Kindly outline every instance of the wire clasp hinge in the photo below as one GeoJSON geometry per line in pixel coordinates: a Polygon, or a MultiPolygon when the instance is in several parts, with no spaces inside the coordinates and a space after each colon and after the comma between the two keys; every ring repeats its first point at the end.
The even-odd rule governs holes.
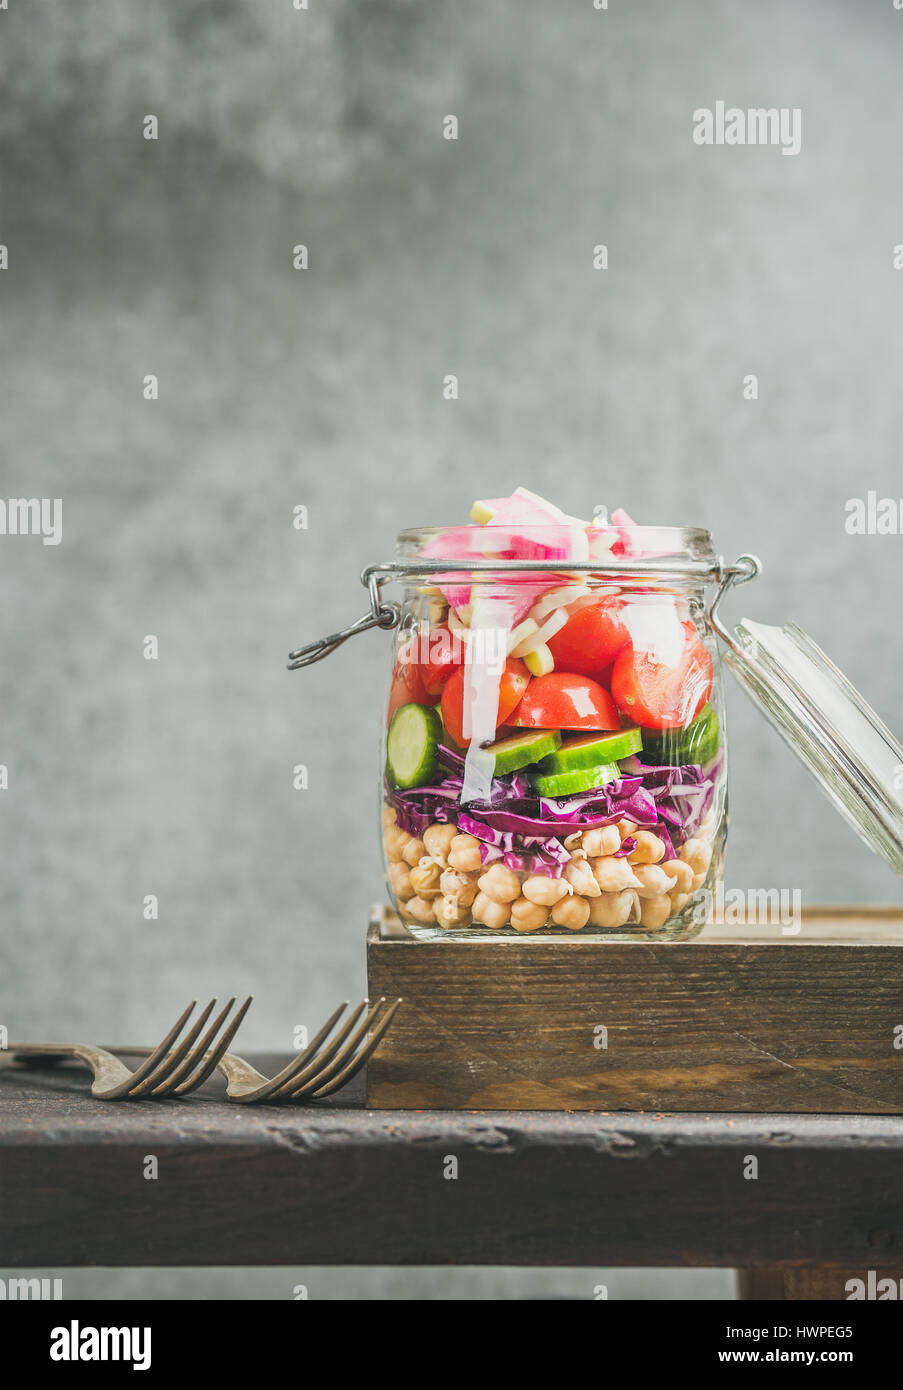
{"type": "Polygon", "coordinates": [[[392,575],[373,565],[362,573],[361,582],[367,588],[370,599],[370,610],[354,623],[336,633],[306,645],[289,653],[287,669],[294,670],[309,666],[325,658],[351,637],[375,627],[387,630],[395,629],[401,621],[401,609],[399,603],[383,601],[381,587],[392,575]]]}
{"type": "Polygon", "coordinates": [[[718,561],[720,574],[718,587],[708,610],[708,622],[717,635],[733,650],[737,651],[737,643],[732,631],[725,626],[718,614],[718,607],[730,589],[754,579],[761,573],[762,567],[761,561],[755,555],[743,554],[731,565],[724,565],[723,560],[718,561]]]}

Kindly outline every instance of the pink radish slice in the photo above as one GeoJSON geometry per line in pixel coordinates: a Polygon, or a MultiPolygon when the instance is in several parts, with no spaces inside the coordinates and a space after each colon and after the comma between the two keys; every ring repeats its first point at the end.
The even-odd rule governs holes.
{"type": "Polygon", "coordinates": [[[618,553],[617,549],[619,538],[618,534],[609,527],[594,526],[587,528],[588,559],[603,562],[612,554],[618,553]]]}
{"type": "Polygon", "coordinates": [[[612,513],[611,522],[618,535],[618,539],[612,548],[612,553],[638,559],[658,557],[666,555],[666,551],[645,548],[638,542],[637,531],[641,529],[623,509],[617,509],[612,513]]]}
{"type": "Polygon", "coordinates": [[[518,489],[510,498],[495,500],[493,516],[483,529],[492,539],[488,542],[501,559],[558,559],[575,558],[572,553],[575,549],[575,527],[584,525],[568,517],[552,504],[541,498],[518,489]],[[502,528],[508,532],[504,546],[499,544],[499,532],[502,528]]]}
{"type": "Polygon", "coordinates": [[[465,608],[471,603],[472,593],[470,586],[461,582],[461,574],[440,574],[433,577],[441,590],[444,598],[451,608],[456,610],[465,608]]]}
{"type": "Polygon", "coordinates": [[[622,508],[617,508],[611,515],[610,521],[612,527],[617,533],[618,538],[612,548],[612,553],[628,556],[634,554],[632,533],[636,528],[636,524],[628,514],[622,508]]]}
{"type": "MultiPolygon", "coordinates": [[[[449,529],[434,537],[423,546],[419,553],[424,559],[465,559],[471,556],[482,558],[483,528],[477,525],[468,525],[449,529]]],[[[458,574],[436,574],[433,580],[442,591],[444,597],[453,609],[465,608],[471,601],[470,585],[458,574]]]]}
{"type": "MultiPolygon", "coordinates": [[[[482,527],[486,558],[522,561],[532,559],[551,561],[572,559],[575,542],[574,528],[577,524],[544,499],[522,495],[518,490],[510,498],[492,500],[493,514],[491,520],[482,527]]],[[[561,576],[539,572],[523,572],[512,583],[512,589],[525,606],[513,617],[515,626],[541,595],[560,583],[561,576]]]]}
{"type": "MultiPolygon", "coordinates": [[[[582,558],[587,545],[586,525],[568,517],[552,504],[531,494],[523,495],[518,491],[508,498],[488,499],[484,505],[494,513],[488,523],[450,528],[426,543],[420,553],[425,558],[465,559],[472,556],[490,560],[537,560],[550,561],[582,558]]],[[[560,583],[563,576],[538,572],[525,572],[510,580],[510,594],[516,597],[513,620],[516,625],[541,594],[560,583]]],[[[439,573],[433,579],[452,608],[459,609],[471,604],[477,591],[458,573],[439,573]]]]}

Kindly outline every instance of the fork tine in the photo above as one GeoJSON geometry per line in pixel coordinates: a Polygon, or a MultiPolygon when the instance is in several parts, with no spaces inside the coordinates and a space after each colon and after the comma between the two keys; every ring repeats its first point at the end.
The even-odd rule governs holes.
{"type": "MultiPolygon", "coordinates": [[[[377,1028],[383,1021],[376,1022],[381,1011],[386,1006],[386,1000],[383,996],[369,1011],[362,1025],[349,1040],[344,1048],[323,1067],[317,1070],[301,1085],[293,1089],[292,1098],[301,1099],[316,1092],[338,1074],[344,1076],[347,1067],[355,1065],[355,1053],[358,1046],[369,1030],[377,1028]]],[[[389,1015],[389,1022],[397,1006],[396,1003],[389,1015]]],[[[384,1026],[378,1035],[383,1036],[384,1026]]]]}
{"type": "MultiPolygon", "coordinates": [[[[281,1100],[289,1097],[313,1075],[319,1075],[341,1047],[367,1006],[366,999],[352,1012],[335,1035],[322,1049],[319,1053],[312,1055],[306,1065],[296,1071],[292,1078],[275,1092],[274,1099],[281,1100]]],[[[362,1027],[366,1028],[369,1019],[375,1011],[371,1009],[362,1027]]]]}
{"type": "Polygon", "coordinates": [[[299,1053],[285,1068],[254,1092],[234,1098],[239,1103],[267,1099],[287,1081],[306,1065],[310,1057],[332,1030],[337,1021],[348,1006],[348,1001],[344,1001],[334,1012],[304,1050],[299,1053]]]}
{"type": "Polygon", "coordinates": [[[216,1003],[215,998],[211,1001],[176,1051],[168,1057],[155,1074],[148,1078],[139,1089],[142,1094],[150,1092],[153,1098],[160,1098],[173,1093],[179,1083],[203,1058],[211,1038],[215,1037],[235,1002],[233,996],[217,1016],[199,1044],[195,1041],[216,1003]]]}
{"type": "Polygon", "coordinates": [[[193,1000],[161,1042],[129,1078],[128,1081],[103,1092],[99,1098],[116,1099],[132,1093],[136,1083],[140,1082],[155,1069],[161,1058],[165,1056],[175,1039],[179,1034],[196,1006],[198,1000],[193,1000]]]}
{"type": "MultiPolygon", "coordinates": [[[[340,1041],[345,1044],[339,1049],[334,1048],[314,1060],[309,1067],[276,1097],[279,1099],[288,1099],[306,1094],[322,1081],[329,1080],[353,1051],[372,1024],[386,1001],[381,999],[368,1009],[363,1021],[349,1038],[350,1029],[346,1029],[340,1041]]],[[[362,1011],[369,1001],[365,1001],[361,1006],[362,1011]]]]}
{"type": "MultiPolygon", "coordinates": [[[[253,996],[249,996],[239,1008],[217,1045],[194,1077],[190,1077],[177,1086],[175,1094],[186,1095],[200,1086],[216,1068],[228,1048],[253,1000],[253,996]]],[[[211,1028],[202,1045],[195,1049],[195,1061],[199,1052],[202,1058],[210,1037],[215,1031],[211,1028]]]]}
{"type": "Polygon", "coordinates": [[[192,1047],[206,1021],[216,1004],[216,1000],[212,999],[198,1017],[177,1047],[163,1057],[158,1067],[136,1085],[134,1083],[130,1094],[136,1099],[151,1093],[159,1097],[167,1094],[171,1087],[167,1080],[192,1047]]]}
{"type": "Polygon", "coordinates": [[[323,1082],[328,1081],[342,1065],[345,1060],[354,1050],[371,1025],[385,1003],[385,999],[381,998],[369,1008],[363,1021],[350,1038],[347,1029],[344,1036],[349,1038],[337,1053],[334,1048],[329,1054],[316,1059],[295,1081],[281,1091],[276,1098],[288,1100],[308,1094],[323,1082]]]}
{"type": "Polygon", "coordinates": [[[313,1098],[318,1099],[332,1094],[354,1076],[373,1052],[389,1026],[402,1000],[397,998],[380,1020],[365,1045],[328,1084],[313,1091],[313,1098]]]}

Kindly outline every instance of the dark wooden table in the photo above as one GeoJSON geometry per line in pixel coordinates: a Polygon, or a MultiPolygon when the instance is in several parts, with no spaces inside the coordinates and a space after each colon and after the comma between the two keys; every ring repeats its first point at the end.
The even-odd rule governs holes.
{"type": "MultiPolygon", "coordinates": [[[[803,1287],[841,1289],[847,1271],[865,1279],[868,1269],[903,1272],[903,1117],[860,1116],[511,1112],[367,1112],[360,1082],[329,1102],[304,1108],[228,1106],[217,1079],[185,1102],[96,1102],[88,1094],[89,1072],[72,1063],[26,1067],[0,1056],[0,1267],[220,1265],[363,1265],[702,1266],[761,1271],[747,1278],[747,1290],[767,1297],[803,1287]],[[759,1176],[747,1177],[754,1159],[759,1176]]],[[[255,1059],[264,1072],[281,1059],[255,1059]]]]}

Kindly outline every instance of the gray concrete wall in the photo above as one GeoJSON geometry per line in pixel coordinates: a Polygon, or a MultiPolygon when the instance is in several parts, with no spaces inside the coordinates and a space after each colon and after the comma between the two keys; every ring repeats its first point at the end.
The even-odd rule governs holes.
{"type": "MultiPolygon", "coordinates": [[[[848,537],[844,502],[869,490],[900,496],[902,281],[891,260],[903,232],[898,146],[903,15],[890,6],[808,0],[592,6],[589,0],[333,0],[194,3],[86,0],[74,5],[11,2],[0,22],[6,129],[0,153],[0,233],[10,264],[0,276],[0,495],[64,498],[63,544],[0,537],[0,755],[11,784],[0,796],[4,873],[0,1017],[18,1035],[153,1038],[192,995],[255,992],[244,1045],[279,1048],[341,998],[362,994],[365,912],[381,891],[376,829],[376,752],[387,640],[371,633],[309,673],[286,675],[284,652],[364,611],[356,576],[363,563],[389,556],[398,527],[463,519],[472,498],[527,484],[577,513],[620,503],[640,520],[708,525],[725,554],[758,551],[767,569],[734,611],[808,627],[898,731],[903,660],[898,624],[901,537],[848,537]],[[691,112],[715,103],[802,108],[803,149],[695,146],[691,112]],[[292,791],[291,767],[309,765],[309,791],[292,791]],[[292,246],[309,245],[310,269],[292,270],[292,246]],[[610,270],[592,270],[592,247],[608,244],[610,270]],[[460,400],[442,399],[446,372],[459,374],[460,400]],[[144,895],[159,895],[159,921],[142,919],[144,895]],[[446,113],[461,121],[457,143],[440,134],[446,113]],[[294,505],[309,507],[309,530],[292,530],[294,505]],[[743,400],[742,379],[759,376],[759,400],[743,400]],[[159,117],[159,140],[141,138],[146,114],[159,117]],[[148,373],[159,376],[159,401],[142,398],[148,373]],[[158,636],[159,661],[143,660],[143,639],[158,636]]],[[[738,691],[730,692],[734,810],[727,881],[738,886],[799,886],[810,902],[899,902],[899,881],[858,842],[738,691]]]]}

